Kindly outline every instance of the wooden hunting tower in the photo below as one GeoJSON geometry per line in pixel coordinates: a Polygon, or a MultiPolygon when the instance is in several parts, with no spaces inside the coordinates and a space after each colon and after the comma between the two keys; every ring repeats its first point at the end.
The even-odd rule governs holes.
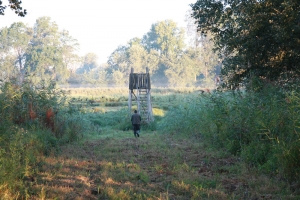
{"type": "Polygon", "coordinates": [[[130,115],[132,112],[132,105],[135,104],[137,105],[137,110],[139,114],[140,114],[142,119],[142,123],[148,123],[154,120],[152,112],[151,95],[151,90],[150,77],[148,67],[146,67],[146,73],[134,73],[134,69],[132,68],[131,67],[131,72],[129,78],[129,97],[128,102],[130,115]]]}

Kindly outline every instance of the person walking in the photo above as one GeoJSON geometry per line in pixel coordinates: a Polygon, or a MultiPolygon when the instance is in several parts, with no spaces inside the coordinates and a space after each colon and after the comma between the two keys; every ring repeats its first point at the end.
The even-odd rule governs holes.
{"type": "Polygon", "coordinates": [[[131,120],[133,127],[134,135],[135,137],[139,137],[139,133],[141,121],[141,117],[137,112],[137,110],[134,110],[134,114],[131,116],[131,120]]]}

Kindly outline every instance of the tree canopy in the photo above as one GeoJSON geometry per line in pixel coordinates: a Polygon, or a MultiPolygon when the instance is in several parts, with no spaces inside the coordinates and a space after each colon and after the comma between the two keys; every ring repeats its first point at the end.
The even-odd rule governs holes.
{"type": "Polygon", "coordinates": [[[111,53],[106,65],[97,63],[97,56],[93,53],[88,53],[82,57],[78,55],[79,44],[76,39],[72,38],[67,30],[60,31],[57,23],[52,21],[50,17],[39,17],[33,27],[29,27],[21,22],[13,23],[11,26],[0,29],[0,79],[15,78],[21,82],[25,76],[31,79],[34,83],[38,82],[42,79],[47,80],[51,79],[56,81],[61,84],[69,83],[74,84],[110,84],[123,85],[128,83],[128,79],[131,67],[133,67],[136,73],[144,73],[147,66],[151,74],[154,85],[173,86],[187,86],[200,85],[204,87],[212,87],[214,78],[218,64],[218,60],[216,54],[212,52],[212,44],[209,40],[210,37],[204,37],[197,35],[197,45],[187,46],[185,43],[185,31],[172,20],[166,20],[152,24],[150,30],[141,38],[133,38],[129,40],[127,44],[119,46],[116,50],[111,53]]]}
{"type": "Polygon", "coordinates": [[[164,20],[153,24],[148,32],[144,35],[142,39],[138,38],[131,39],[126,45],[118,47],[110,56],[108,62],[108,66],[106,70],[111,82],[119,84],[123,84],[127,82],[131,67],[133,67],[135,73],[144,72],[147,66],[152,77],[152,81],[154,85],[175,86],[191,86],[195,84],[210,87],[214,85],[214,79],[216,71],[215,69],[219,65],[217,55],[212,52],[212,43],[206,38],[199,36],[198,46],[187,47],[185,43],[185,32],[183,28],[178,27],[174,21],[170,20],[164,20]]]}
{"type": "Polygon", "coordinates": [[[42,17],[37,19],[33,28],[29,27],[21,22],[14,23],[9,27],[5,27],[0,30],[0,66],[1,72],[0,77],[5,79],[6,78],[19,77],[21,82],[25,74],[34,77],[35,74],[35,80],[51,78],[64,83],[69,76],[69,69],[73,68],[74,63],[79,62],[79,57],[76,53],[78,46],[77,40],[73,39],[66,30],[59,31],[57,23],[51,21],[50,17],[42,17]]]}
{"type": "MultiPolygon", "coordinates": [[[[19,16],[24,17],[27,13],[26,9],[24,9],[21,7],[22,1],[16,0],[8,0],[9,3],[8,6],[9,7],[19,16]]],[[[0,1],[0,15],[4,15],[5,11],[5,10],[7,6],[3,5],[1,0],[0,1]]]]}
{"type": "Polygon", "coordinates": [[[185,45],[184,40],[184,32],[183,28],[179,28],[175,22],[171,20],[166,20],[164,21],[163,21],[152,24],[150,31],[146,34],[144,35],[143,39],[143,43],[147,48],[148,49],[155,49],[166,55],[170,53],[175,53],[182,50],[182,49],[185,45]]]}
{"type": "Polygon", "coordinates": [[[256,78],[279,84],[285,84],[290,81],[298,79],[300,73],[299,69],[300,57],[300,1],[296,0],[265,0],[261,1],[255,0],[237,0],[233,1],[215,0],[211,1],[203,0],[199,0],[194,4],[192,4],[193,13],[192,15],[195,19],[198,26],[198,30],[204,35],[208,33],[212,33],[216,50],[220,50],[220,55],[223,60],[222,74],[224,79],[225,86],[229,88],[236,88],[242,85],[250,85],[252,79],[256,78]]]}

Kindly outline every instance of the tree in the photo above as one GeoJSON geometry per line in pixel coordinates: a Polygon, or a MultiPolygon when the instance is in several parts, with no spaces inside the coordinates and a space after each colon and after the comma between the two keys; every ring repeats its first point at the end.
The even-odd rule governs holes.
{"type": "Polygon", "coordinates": [[[170,53],[176,53],[182,51],[185,45],[184,40],[184,29],[182,28],[177,27],[177,23],[171,20],[166,20],[164,21],[158,22],[154,24],[152,24],[152,26],[149,32],[145,35],[144,35],[142,43],[144,44],[148,51],[150,51],[150,49],[154,49],[158,51],[162,54],[166,55],[170,53]]]}
{"type": "Polygon", "coordinates": [[[127,83],[128,81],[129,73],[131,72],[131,68],[134,68],[134,73],[145,73],[147,66],[151,74],[156,72],[160,58],[158,52],[152,49],[148,52],[142,44],[140,38],[133,38],[124,46],[120,46],[113,52],[109,58],[108,63],[107,74],[109,74],[113,82],[118,84],[123,83],[127,83]],[[121,73],[123,74],[121,77],[121,73]],[[115,80],[120,79],[117,81],[115,80]]]}
{"type": "Polygon", "coordinates": [[[136,73],[139,72],[145,72],[145,68],[147,65],[147,52],[142,45],[138,44],[133,44],[128,50],[128,60],[130,64],[131,67],[133,67],[136,73]]]}
{"type": "Polygon", "coordinates": [[[38,82],[42,79],[50,79],[55,80],[61,83],[65,82],[70,75],[71,71],[79,65],[80,59],[78,55],[76,54],[79,47],[77,40],[71,37],[68,31],[64,30],[60,32],[56,23],[51,21],[50,17],[42,17],[37,19],[33,28],[28,27],[21,22],[14,23],[9,27],[2,28],[0,31],[0,62],[1,78],[15,78],[22,82],[25,74],[34,82],[38,82]]]}
{"type": "MultiPolygon", "coordinates": [[[[23,8],[21,6],[22,1],[16,0],[8,0],[9,3],[8,6],[9,7],[13,10],[14,10],[17,15],[23,17],[27,14],[27,12],[25,8],[23,11],[23,8]]],[[[4,15],[5,10],[6,8],[6,6],[2,5],[2,1],[0,0],[0,15],[4,15]]]]}
{"type": "Polygon", "coordinates": [[[27,50],[30,41],[32,37],[32,29],[28,27],[24,24],[21,22],[16,22],[18,23],[14,23],[9,27],[8,32],[8,37],[9,47],[8,51],[13,53],[14,56],[19,67],[19,71],[23,73],[24,69],[25,58],[25,54],[27,50]]]}
{"type": "Polygon", "coordinates": [[[159,56],[157,52],[157,51],[151,49],[150,52],[146,52],[148,51],[140,44],[134,44],[128,49],[127,53],[130,65],[130,67],[133,67],[136,73],[141,72],[141,73],[145,73],[146,69],[147,66],[148,68],[150,73],[155,73],[156,69],[157,71],[159,60],[159,56]]]}
{"type": "Polygon", "coordinates": [[[92,69],[97,68],[98,64],[97,62],[98,58],[99,57],[95,54],[93,53],[90,53],[86,54],[83,58],[83,62],[80,68],[78,68],[76,72],[78,73],[76,74],[82,74],[90,72],[92,69]]]}
{"type": "Polygon", "coordinates": [[[152,24],[150,31],[144,35],[142,40],[142,44],[146,49],[149,53],[148,59],[148,63],[153,72],[152,80],[157,84],[167,84],[168,79],[166,76],[165,70],[171,66],[169,62],[167,68],[166,63],[168,57],[170,61],[174,57],[172,56],[181,54],[185,46],[184,39],[184,32],[183,28],[179,28],[175,22],[171,20],[165,20],[152,24]]]}
{"type": "Polygon", "coordinates": [[[103,66],[104,65],[99,65],[97,61],[98,60],[98,56],[96,54],[92,53],[87,53],[82,59],[82,63],[80,67],[76,70],[76,74],[72,74],[72,75],[69,80],[69,82],[77,83],[94,84],[105,84],[106,82],[106,72],[103,66]]]}
{"type": "Polygon", "coordinates": [[[3,53],[7,52],[9,48],[8,32],[9,32],[8,28],[6,27],[5,27],[1,29],[0,32],[0,52],[3,53]]]}
{"type": "Polygon", "coordinates": [[[159,69],[160,56],[158,52],[156,50],[152,49],[151,48],[150,53],[149,51],[146,58],[146,62],[147,62],[145,66],[147,66],[149,70],[150,73],[153,74],[157,73],[158,67],[159,69]]]}
{"type": "Polygon", "coordinates": [[[186,31],[189,41],[189,45],[193,47],[194,48],[198,48],[200,44],[199,38],[200,40],[201,38],[201,33],[197,31],[197,25],[196,21],[192,16],[193,12],[192,9],[189,9],[185,17],[186,27],[186,31]]]}
{"type": "Polygon", "coordinates": [[[202,84],[207,87],[212,87],[215,83],[215,79],[219,77],[221,68],[220,70],[221,65],[220,60],[218,57],[218,53],[214,51],[214,48],[212,40],[211,42],[212,37],[210,33],[206,33],[208,34],[206,36],[200,35],[196,39],[195,37],[195,42],[198,46],[194,48],[195,53],[193,53],[195,60],[196,64],[199,68],[200,74],[203,78],[202,84]]]}
{"type": "Polygon", "coordinates": [[[92,84],[100,84],[102,85],[107,84],[106,77],[107,79],[107,75],[105,69],[104,70],[103,66],[98,66],[98,67],[91,70],[89,74],[90,79],[92,84]]]}
{"type": "Polygon", "coordinates": [[[14,68],[11,66],[14,66],[14,61],[12,57],[8,54],[9,46],[8,33],[8,29],[7,27],[0,29],[0,69],[1,71],[0,78],[3,79],[10,77],[14,74],[14,68]]]}
{"type": "Polygon", "coordinates": [[[123,85],[125,81],[129,78],[123,74],[125,73],[120,72],[122,71],[117,70],[113,70],[111,77],[112,84],[113,83],[117,85],[123,85]]]}
{"type": "Polygon", "coordinates": [[[211,1],[199,0],[192,5],[193,15],[198,25],[198,30],[203,34],[211,32],[213,36],[213,40],[216,48],[221,51],[221,56],[224,57],[222,72],[226,87],[231,88],[236,88],[242,85],[250,85],[253,77],[263,80],[267,80],[282,85],[291,80],[298,79],[300,74],[299,68],[300,58],[300,24],[300,2],[297,0],[280,0],[246,1],[242,0],[230,1],[217,0],[211,1]]]}
{"type": "Polygon", "coordinates": [[[1,29],[0,34],[0,52],[2,61],[0,65],[1,65],[1,69],[5,75],[5,73],[10,76],[14,74],[15,76],[19,76],[21,80],[24,74],[25,55],[30,41],[32,37],[32,29],[27,26],[21,22],[16,22],[18,23],[13,23],[10,27],[1,29]]]}
{"type": "Polygon", "coordinates": [[[67,30],[63,30],[60,34],[61,49],[62,55],[62,59],[64,67],[70,70],[73,70],[78,66],[80,61],[81,61],[80,58],[77,54],[79,48],[79,44],[77,40],[73,38],[72,37],[67,30]]]}
{"type": "Polygon", "coordinates": [[[12,67],[13,65],[14,67],[14,61],[15,61],[13,57],[9,55],[5,56],[7,57],[0,57],[0,78],[2,81],[8,78],[15,78],[18,72],[17,72],[16,68],[12,67]]]}
{"type": "Polygon", "coordinates": [[[175,54],[167,56],[164,56],[163,59],[162,59],[166,67],[165,74],[168,80],[168,83],[172,86],[189,86],[193,85],[196,81],[196,77],[199,73],[198,70],[200,69],[195,66],[196,62],[195,63],[196,59],[194,59],[192,55],[191,56],[193,50],[191,50],[183,53],[183,54],[179,56],[175,54]]]}
{"type": "Polygon", "coordinates": [[[67,69],[63,62],[63,50],[61,40],[61,36],[58,30],[58,25],[54,22],[51,21],[50,17],[42,17],[37,19],[34,28],[34,34],[26,59],[26,68],[28,73],[37,75],[36,78],[43,78],[41,79],[49,78],[59,80],[59,77],[65,73],[67,73],[67,69]]]}
{"type": "Polygon", "coordinates": [[[68,31],[64,30],[60,32],[56,23],[51,21],[50,17],[42,17],[37,19],[33,28],[27,26],[21,22],[14,23],[9,27],[2,28],[0,31],[0,68],[2,71],[1,77],[5,78],[8,77],[13,77],[18,78],[21,83],[25,74],[35,82],[37,82],[43,79],[52,79],[61,82],[65,82],[70,75],[70,69],[77,67],[80,60],[78,55],[76,54],[79,47],[77,40],[71,37],[68,31]]]}
{"type": "Polygon", "coordinates": [[[107,69],[106,70],[107,76],[108,74],[109,83],[121,84],[127,83],[130,71],[130,63],[128,57],[128,45],[126,46],[119,46],[110,56],[107,63],[108,65],[107,69]]]}
{"type": "Polygon", "coordinates": [[[140,72],[144,73],[146,71],[146,67],[148,67],[150,73],[155,73],[156,69],[157,70],[160,57],[158,52],[154,49],[150,49],[148,52],[145,47],[142,42],[143,42],[142,39],[138,38],[132,38],[128,43],[127,56],[129,60],[130,66],[134,68],[135,72],[140,72]]]}
{"type": "Polygon", "coordinates": [[[217,82],[215,81],[219,79],[221,67],[220,59],[218,57],[218,53],[219,52],[215,51],[212,34],[209,32],[204,35],[197,31],[197,25],[195,20],[192,16],[192,10],[188,10],[186,18],[187,26],[187,33],[190,38],[190,43],[193,54],[196,64],[199,68],[200,74],[198,77],[201,81],[201,85],[208,87],[212,87],[217,82]]]}

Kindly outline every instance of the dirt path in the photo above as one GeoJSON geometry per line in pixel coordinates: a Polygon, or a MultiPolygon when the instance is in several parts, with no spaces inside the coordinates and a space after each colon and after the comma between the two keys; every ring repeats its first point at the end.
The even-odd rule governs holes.
{"type": "Polygon", "coordinates": [[[46,157],[40,164],[39,170],[29,183],[33,194],[37,194],[35,199],[276,199],[273,191],[280,191],[280,185],[275,185],[267,178],[248,172],[238,160],[221,152],[210,151],[201,141],[192,138],[188,140],[171,138],[153,133],[144,135],[137,139],[126,133],[121,132],[119,136],[104,138],[79,144],[73,144],[62,147],[59,155],[46,157]]]}

